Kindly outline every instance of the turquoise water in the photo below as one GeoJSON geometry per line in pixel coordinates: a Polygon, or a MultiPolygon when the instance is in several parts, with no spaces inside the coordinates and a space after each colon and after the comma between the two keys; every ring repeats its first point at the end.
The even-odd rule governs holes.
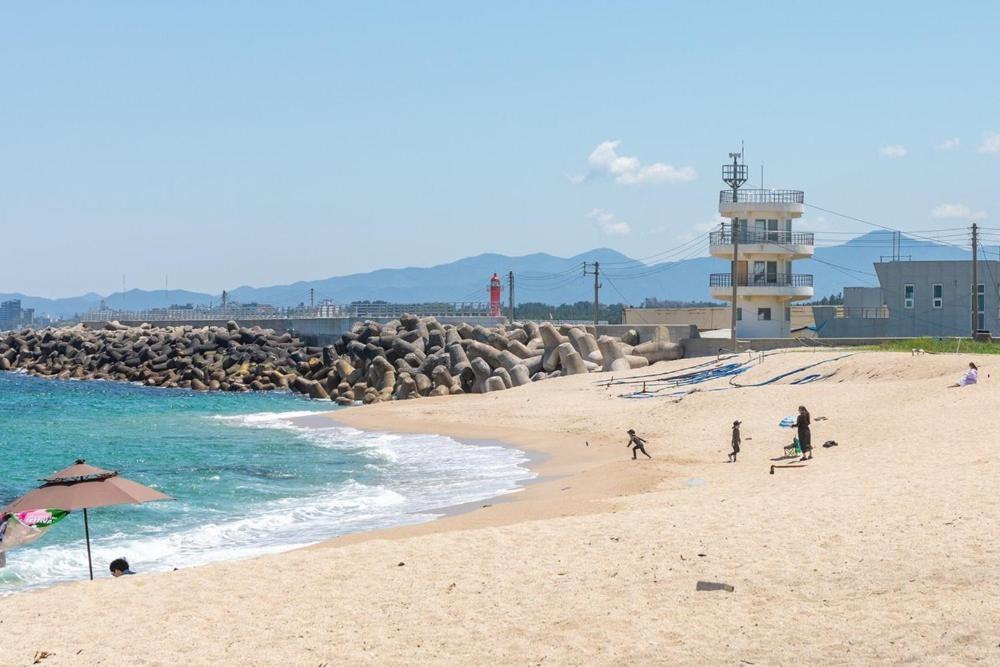
{"type": "MultiPolygon", "coordinates": [[[[124,555],[138,572],[170,569],[288,549],[346,533],[426,520],[440,515],[442,508],[510,492],[530,476],[523,453],[506,447],[463,443],[441,436],[414,436],[363,432],[334,424],[312,413],[329,412],[333,406],[279,393],[235,394],[156,389],[119,383],[58,381],[0,372],[0,507],[38,484],[38,480],[80,458],[170,494],[172,501],[95,509],[89,512],[95,576],[108,577],[108,562],[124,555]]],[[[0,570],[0,594],[88,576],[81,513],[77,512],[52,528],[39,542],[9,551],[6,568],[0,570]]]]}

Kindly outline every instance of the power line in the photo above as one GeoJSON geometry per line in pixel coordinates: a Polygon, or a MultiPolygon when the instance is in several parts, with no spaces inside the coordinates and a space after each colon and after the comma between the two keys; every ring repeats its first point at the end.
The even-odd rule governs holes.
{"type": "Polygon", "coordinates": [[[666,260],[669,256],[679,254],[686,251],[691,245],[701,243],[704,239],[703,234],[698,234],[697,236],[675,247],[641,258],[629,259],[628,261],[610,262],[605,262],[605,266],[626,266],[637,263],[649,266],[647,260],[657,258],[659,263],[666,260]]]}
{"type": "MultiPolygon", "coordinates": [[[[610,273],[612,277],[628,280],[646,277],[669,271],[675,268],[685,261],[699,255],[707,249],[709,243],[705,240],[701,240],[703,241],[690,250],[685,256],[677,258],[670,262],[658,264],[635,273],[610,273]]],[[[605,275],[610,275],[606,272],[605,275]]]]}
{"type": "MultiPolygon", "coordinates": [[[[907,234],[913,238],[923,238],[930,241],[936,242],[935,239],[923,236],[915,232],[905,232],[901,230],[853,216],[822,207],[813,204],[805,203],[805,206],[837,216],[889,231],[903,233],[907,234]]],[[[954,244],[940,243],[943,245],[952,245],[954,244]]]]}

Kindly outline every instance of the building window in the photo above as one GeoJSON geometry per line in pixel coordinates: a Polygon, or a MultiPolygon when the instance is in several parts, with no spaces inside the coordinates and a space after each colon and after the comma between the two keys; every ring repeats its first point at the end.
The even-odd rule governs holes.
{"type": "Polygon", "coordinates": [[[933,284],[932,287],[932,304],[933,308],[938,309],[943,308],[943,288],[942,284],[933,284]]]}
{"type": "Polygon", "coordinates": [[[791,322],[791,308],[789,307],[784,308],[785,314],[785,321],[791,322]]]}
{"type": "Polygon", "coordinates": [[[977,315],[977,329],[981,330],[985,329],[985,284],[977,284],[977,299],[976,303],[977,315]]]}
{"type": "Polygon", "coordinates": [[[913,309],[914,305],[914,284],[905,284],[904,287],[904,308],[909,309],[913,309]]]}
{"type": "Polygon", "coordinates": [[[778,227],[778,219],[767,219],[767,237],[768,241],[772,242],[776,242],[779,240],[778,227]]]}
{"type": "Polygon", "coordinates": [[[771,308],[758,308],[757,315],[758,321],[771,321],[771,308]]]}
{"type": "Polygon", "coordinates": [[[739,307],[736,310],[736,320],[741,322],[742,318],[742,309],[743,308],[739,307]]]}

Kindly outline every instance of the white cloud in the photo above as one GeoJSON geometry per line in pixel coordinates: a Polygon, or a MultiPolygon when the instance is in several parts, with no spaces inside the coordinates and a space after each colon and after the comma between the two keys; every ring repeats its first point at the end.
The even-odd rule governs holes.
{"type": "Polygon", "coordinates": [[[960,146],[960,139],[956,137],[946,139],[936,146],[936,149],[944,151],[957,150],[960,146]]]}
{"type": "MultiPolygon", "coordinates": [[[[610,176],[618,183],[624,185],[635,185],[669,183],[681,183],[694,181],[698,175],[695,169],[689,166],[677,167],[660,162],[643,165],[637,157],[618,154],[617,150],[622,142],[616,140],[601,142],[587,158],[590,169],[588,176],[610,176]]],[[[575,184],[586,180],[587,176],[577,176],[571,179],[575,184]]]]}
{"type": "Polygon", "coordinates": [[[975,220],[981,220],[987,218],[988,214],[984,211],[972,211],[967,205],[959,203],[946,203],[935,207],[931,213],[932,217],[938,219],[952,219],[975,220]]]}
{"type": "Polygon", "coordinates": [[[879,152],[881,156],[893,159],[906,157],[908,154],[908,149],[901,145],[888,145],[881,148],[879,152]]]}
{"type": "Polygon", "coordinates": [[[1000,133],[987,133],[984,138],[983,141],[978,148],[978,152],[986,154],[1000,154],[1000,133]]]}
{"type": "Polygon", "coordinates": [[[612,213],[599,208],[594,208],[587,215],[588,218],[595,220],[604,232],[606,234],[610,236],[621,236],[628,235],[631,231],[631,226],[626,222],[620,220],[612,213]]]}

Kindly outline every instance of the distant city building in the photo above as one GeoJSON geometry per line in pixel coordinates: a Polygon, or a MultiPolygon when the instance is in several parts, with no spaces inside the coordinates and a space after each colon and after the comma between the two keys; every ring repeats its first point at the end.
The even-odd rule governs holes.
{"type": "Polygon", "coordinates": [[[34,309],[22,309],[20,300],[11,300],[0,303],[0,330],[8,330],[32,324],[34,313],[34,309]]]}
{"type": "MultiPolygon", "coordinates": [[[[791,302],[813,298],[813,275],[795,273],[793,261],[812,257],[814,250],[814,236],[810,233],[792,231],[793,221],[804,213],[804,192],[793,190],[740,189],[720,191],[719,212],[731,222],[721,224],[721,230],[709,234],[711,256],[732,260],[734,251],[733,228],[737,229],[738,252],[735,275],[737,286],[737,337],[742,338],[778,338],[790,336],[791,302]]],[[[710,274],[710,293],[713,300],[732,302],[733,273],[731,269],[724,273],[710,274]]]]}
{"type": "MultiPolygon", "coordinates": [[[[845,287],[843,308],[815,308],[816,329],[819,336],[840,338],[867,337],[970,336],[973,328],[972,289],[972,261],[895,261],[874,263],[879,287],[845,287]]],[[[1000,261],[980,260],[977,270],[975,329],[1000,332],[1000,261]]]]}

